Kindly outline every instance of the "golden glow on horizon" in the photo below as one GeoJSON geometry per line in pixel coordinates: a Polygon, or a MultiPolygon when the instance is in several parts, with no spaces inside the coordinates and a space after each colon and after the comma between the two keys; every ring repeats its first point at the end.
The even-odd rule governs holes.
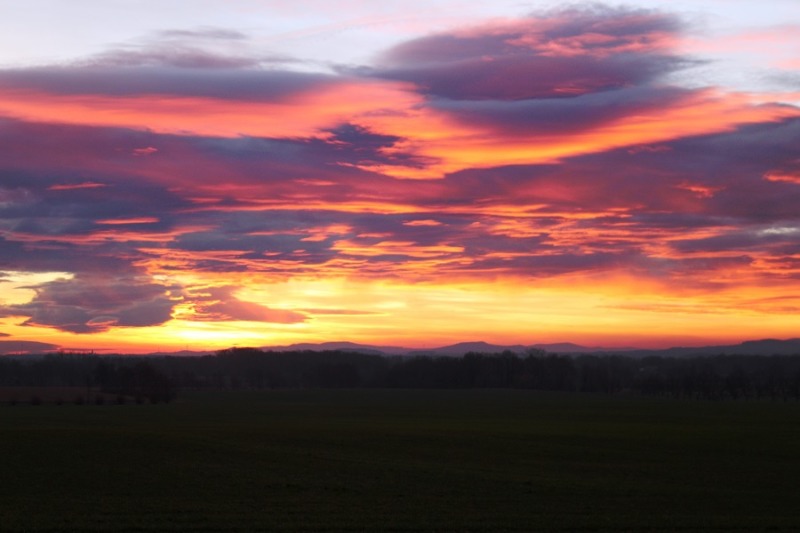
{"type": "Polygon", "coordinates": [[[133,353],[160,350],[213,350],[234,346],[259,346],[355,339],[359,342],[420,348],[471,340],[482,340],[498,344],[523,344],[571,341],[588,345],[660,347],[726,341],[734,342],[764,336],[785,338],[795,335],[800,322],[798,313],[786,313],[787,307],[800,310],[800,295],[786,297],[779,287],[758,286],[733,288],[712,296],[697,290],[667,296],[657,283],[647,283],[622,275],[599,276],[570,276],[538,283],[522,280],[487,283],[423,284],[357,281],[350,279],[291,279],[281,283],[252,283],[237,293],[242,300],[305,313],[306,322],[287,324],[239,321],[207,322],[176,318],[164,325],[144,328],[115,328],[111,331],[89,335],[77,335],[39,327],[23,327],[8,318],[0,321],[0,328],[17,339],[33,339],[58,344],[66,348],[123,349],[133,353]],[[740,306],[743,299],[752,302],[747,309],[740,306]]]}

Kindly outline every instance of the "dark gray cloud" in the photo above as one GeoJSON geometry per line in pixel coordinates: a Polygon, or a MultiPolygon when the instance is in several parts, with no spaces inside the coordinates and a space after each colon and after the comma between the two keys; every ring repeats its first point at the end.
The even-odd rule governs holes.
{"type": "Polygon", "coordinates": [[[139,327],[159,325],[171,319],[171,312],[177,300],[170,295],[171,287],[151,281],[147,278],[122,276],[98,275],[88,276],[80,275],[70,279],[61,279],[29,287],[36,293],[29,303],[0,307],[0,316],[28,316],[23,325],[47,327],[75,333],[93,333],[105,331],[113,327],[139,327]]]}
{"type": "Polygon", "coordinates": [[[481,58],[444,65],[387,69],[378,69],[361,72],[377,77],[394,80],[413,82],[423,94],[455,100],[511,100],[565,98],[590,93],[624,88],[649,82],[686,64],[676,58],[629,55],[604,59],[586,58],[533,57],[529,55],[499,58],[489,61],[481,58]]]}
{"type": "Polygon", "coordinates": [[[171,47],[162,49],[138,50],[117,50],[97,56],[88,61],[86,67],[103,68],[161,67],[165,68],[174,67],[182,69],[241,69],[258,67],[263,60],[244,56],[237,56],[223,55],[188,46],[183,46],[179,48],[171,47]]]}
{"type": "MultiPolygon", "coordinates": [[[[191,251],[239,251],[243,253],[248,253],[248,257],[269,257],[275,260],[301,256],[304,262],[321,262],[332,257],[332,254],[326,252],[330,243],[324,241],[304,242],[303,239],[308,235],[296,234],[298,228],[293,228],[293,234],[249,235],[245,233],[227,233],[223,230],[188,233],[181,235],[170,245],[172,249],[191,251]],[[323,255],[315,261],[311,259],[319,254],[323,255]]],[[[279,216],[278,213],[260,212],[259,216],[279,216]]]]}
{"type": "Polygon", "coordinates": [[[800,199],[800,187],[796,183],[769,180],[766,176],[778,169],[785,169],[800,157],[796,148],[800,143],[800,119],[791,119],[780,122],[741,126],[735,130],[664,142],[651,149],[626,148],[565,159],[557,164],[505,166],[488,169],[469,169],[448,175],[442,184],[449,206],[475,202],[523,205],[548,204],[552,210],[605,210],[611,208],[630,209],[631,223],[667,228],[679,225],[689,228],[725,224],[760,224],[798,219],[798,212],[794,207],[800,199]]]}
{"type": "Polygon", "coordinates": [[[736,251],[771,252],[777,255],[792,255],[800,253],[800,216],[796,223],[790,226],[774,226],[758,228],[750,227],[728,231],[712,237],[678,240],[673,245],[674,249],[683,252],[725,252],[736,251]]]}
{"type": "Polygon", "coordinates": [[[512,100],[489,100],[473,101],[442,99],[435,99],[428,102],[431,108],[447,113],[460,123],[470,126],[478,126],[508,135],[519,134],[564,134],[597,127],[630,115],[646,113],[677,105],[692,95],[692,91],[673,87],[624,87],[617,90],[583,94],[569,98],[512,100]]]}
{"type": "Polygon", "coordinates": [[[140,65],[134,62],[129,66],[125,64],[76,67],[46,67],[0,70],[0,89],[11,90],[22,90],[64,95],[95,95],[118,96],[153,95],[172,95],[184,97],[205,97],[226,100],[277,101],[308,92],[319,90],[347,81],[340,77],[324,74],[274,70],[243,69],[238,65],[221,65],[217,68],[212,69],[189,65],[179,68],[169,65],[147,63],[140,65]]]}
{"type": "Polygon", "coordinates": [[[249,46],[250,39],[248,35],[239,31],[225,28],[202,27],[195,29],[174,29],[158,31],[133,42],[122,44],[115,48],[101,53],[79,63],[81,66],[104,67],[164,67],[206,69],[249,69],[278,64],[294,62],[293,58],[281,55],[257,53],[249,46]]]}
{"type": "Polygon", "coordinates": [[[635,251],[625,250],[612,252],[583,253],[577,252],[572,253],[563,251],[550,255],[533,253],[524,255],[504,257],[482,257],[476,254],[473,261],[467,265],[455,264],[450,268],[454,271],[495,273],[500,276],[511,273],[533,279],[550,277],[568,273],[617,269],[625,265],[631,265],[638,255],[635,251]]]}
{"type": "Polygon", "coordinates": [[[108,272],[128,272],[132,270],[131,262],[145,257],[136,250],[137,243],[133,242],[118,244],[94,245],[85,245],[45,239],[32,241],[24,240],[14,240],[0,235],[0,268],[15,271],[40,272],[74,272],[90,274],[108,272]]]}
{"type": "Polygon", "coordinates": [[[345,123],[326,131],[333,135],[321,145],[319,140],[312,140],[308,142],[315,144],[315,149],[328,155],[333,160],[346,164],[369,165],[400,166],[422,168],[430,161],[424,157],[394,149],[399,141],[404,140],[402,137],[375,133],[364,127],[355,124],[345,123]]]}
{"type": "Polygon", "coordinates": [[[282,271],[281,261],[291,261],[299,273],[341,258],[370,264],[376,273],[432,257],[459,259],[462,271],[505,270],[523,274],[611,267],[639,253],[646,242],[709,228],[738,227],[727,236],[673,243],[676,253],[716,252],[726,247],[747,252],[761,248],[784,254],[796,249],[796,237],[789,232],[760,235],[758,231],[791,227],[797,220],[798,184],[764,178],[772,171],[790,172],[798,159],[800,120],[745,126],[737,130],[565,159],[557,164],[523,165],[459,171],[436,181],[408,182],[352,167],[365,161],[391,161],[381,152],[399,141],[347,123],[331,130],[324,139],[211,138],[157,134],[116,129],[34,125],[8,121],[0,128],[3,182],[0,191],[0,224],[6,232],[0,242],[0,268],[8,270],[134,273],[133,263],[154,258],[153,247],[184,252],[186,264],[202,272],[282,271]],[[397,202],[417,206],[415,214],[361,214],[317,207],[359,201],[397,202]],[[200,210],[190,197],[206,186],[210,195],[222,171],[229,186],[257,187],[259,199],[222,191],[200,210]],[[513,215],[475,215],[476,206],[502,211],[508,205],[531,209],[536,222],[523,223],[513,215]],[[387,246],[383,254],[348,253],[345,241],[368,249],[386,242],[407,243],[410,248],[387,246]],[[106,242],[92,237],[106,230],[130,235],[124,242],[106,242]],[[498,230],[507,220],[524,224],[524,232],[498,230]],[[257,208],[262,197],[285,205],[281,209],[257,208]],[[438,246],[450,248],[417,255],[414,249],[438,246]],[[584,220],[568,218],[589,211],[599,214],[584,220]],[[153,147],[152,154],[134,155],[139,147],[153,147]],[[164,235],[157,245],[145,239],[147,235],[164,235]],[[306,197],[316,202],[312,210],[302,207],[306,197]]]}
{"type": "Polygon", "coordinates": [[[55,344],[32,341],[0,341],[0,354],[38,353],[39,354],[56,350],[60,347],[55,344]]]}
{"type": "Polygon", "coordinates": [[[236,30],[206,27],[195,29],[173,29],[157,32],[72,64],[0,70],[0,90],[27,91],[59,95],[97,95],[112,96],[163,95],[181,97],[203,97],[227,100],[269,101],[282,100],[301,93],[323,89],[343,81],[341,76],[286,70],[285,65],[297,62],[294,58],[254,50],[247,35],[236,30]]]}
{"type": "MultiPolygon", "coordinates": [[[[0,268],[11,271],[72,273],[74,278],[38,285],[32,302],[0,308],[0,314],[26,316],[28,324],[84,333],[165,323],[179,301],[193,304],[199,320],[242,320],[283,323],[308,321],[307,314],[238,299],[235,287],[177,287],[143,275],[140,265],[148,262],[162,272],[191,269],[196,272],[313,273],[329,265],[336,274],[430,279],[451,275],[545,277],[574,272],[621,269],[639,275],[680,280],[718,269],[748,269],[767,262],[797,268],[800,187],[791,176],[800,175],[800,120],[742,126],[735,130],[567,158],[559,163],[464,169],[433,181],[402,181],[368,169],[401,166],[423,168],[431,162],[401,149],[409,139],[364,127],[354,118],[305,138],[210,137],[0,120],[0,268]]],[[[688,63],[669,52],[668,41],[682,30],[678,19],[657,12],[597,6],[552,12],[547,16],[416,39],[390,50],[374,68],[337,74],[312,74],[263,68],[264,59],[207,44],[245,42],[247,36],[224,29],[169,30],[142,44],[122,47],[77,66],[0,71],[0,88],[66,95],[99,94],[110,96],[165,95],[273,102],[351,82],[358,76],[407,81],[426,98],[422,104],[455,122],[480,127],[490,135],[552,134],[563,137],[626,117],[681,104],[695,92],[659,84],[662,76],[688,63]]]]}
{"type": "Polygon", "coordinates": [[[400,44],[385,53],[385,62],[395,65],[426,63],[442,63],[480,57],[484,54],[489,57],[515,52],[520,48],[528,48],[543,53],[565,56],[603,52],[611,53],[634,46],[634,51],[649,44],[657,44],[661,37],[680,33],[685,25],[674,15],[652,10],[610,6],[598,3],[583,3],[532,14],[528,17],[512,22],[502,22],[475,28],[423,37],[400,44]]]}
{"type": "Polygon", "coordinates": [[[8,232],[46,236],[84,235],[107,229],[116,221],[126,222],[125,231],[148,233],[170,230],[175,221],[175,213],[192,205],[168,186],[149,179],[147,166],[135,151],[157,141],[151,134],[109,129],[26,123],[8,120],[0,122],[0,228],[8,232]]]}
{"type": "Polygon", "coordinates": [[[359,71],[363,75],[413,82],[424,95],[455,100],[512,100],[566,97],[645,84],[688,64],[687,60],[664,52],[662,41],[681,30],[682,25],[676,17],[658,12],[592,5],[588,7],[559,10],[510,23],[504,23],[424,37],[400,44],[386,53],[377,67],[359,71]]]}
{"type": "Polygon", "coordinates": [[[230,286],[221,286],[201,289],[192,293],[190,297],[194,302],[196,311],[195,319],[209,321],[250,321],[287,324],[303,322],[308,318],[303,313],[287,310],[273,309],[255,302],[249,302],[238,299],[235,295],[236,287],[230,286]]]}
{"type": "MultiPolygon", "coordinates": [[[[86,187],[76,183],[74,188],[36,188],[36,181],[43,184],[44,180],[41,175],[39,180],[32,180],[25,186],[9,189],[11,195],[26,198],[0,209],[0,226],[11,232],[30,235],[47,236],[81,236],[111,229],[123,230],[133,233],[148,233],[168,231],[174,225],[176,211],[190,204],[166,189],[143,181],[117,181],[112,183],[102,184],[101,177],[91,183],[103,185],[86,187]]],[[[64,176],[53,176],[52,181],[64,183],[64,176]]]]}
{"type": "Polygon", "coordinates": [[[178,39],[182,40],[187,39],[197,40],[226,41],[244,41],[249,39],[248,35],[240,31],[227,28],[213,27],[201,27],[194,29],[174,29],[162,30],[155,33],[156,37],[169,40],[178,39]]]}

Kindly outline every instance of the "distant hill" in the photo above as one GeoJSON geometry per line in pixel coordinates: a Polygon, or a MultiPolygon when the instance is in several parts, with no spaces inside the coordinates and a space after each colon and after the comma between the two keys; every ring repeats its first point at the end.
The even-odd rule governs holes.
{"type": "MultiPolygon", "coordinates": [[[[337,350],[355,351],[360,353],[390,355],[402,355],[461,356],[469,352],[480,353],[498,353],[509,351],[519,354],[525,354],[531,349],[539,349],[551,353],[571,354],[610,351],[610,348],[588,347],[570,343],[534,344],[529,346],[523,345],[498,345],[480,341],[463,342],[445,346],[421,349],[393,346],[387,346],[369,345],[347,342],[301,343],[282,346],[266,346],[261,348],[262,350],[283,351],[299,351],[310,350],[314,351],[337,350]]],[[[634,348],[621,348],[617,351],[629,350],[634,348]]]]}
{"type": "MultiPolygon", "coordinates": [[[[753,340],[731,345],[714,345],[694,347],[674,347],[665,349],[615,348],[589,347],[571,343],[542,343],[527,345],[497,345],[481,341],[463,342],[445,346],[423,349],[393,346],[371,345],[347,342],[300,343],[277,346],[263,346],[258,349],[266,351],[288,352],[295,351],[348,351],[376,355],[401,356],[416,356],[420,355],[458,357],[470,352],[491,354],[510,351],[523,356],[531,349],[542,350],[551,354],[563,354],[570,355],[585,354],[608,355],[618,354],[633,357],[659,356],[664,357],[687,357],[699,355],[800,355],[800,338],[782,340],[778,339],[753,340]]],[[[0,340],[0,355],[23,354],[40,354],[57,351],[60,346],[48,343],[29,341],[0,340]]],[[[142,355],[185,357],[200,356],[214,354],[218,350],[184,350],[173,352],[157,352],[142,355]]]]}
{"type": "Polygon", "coordinates": [[[165,352],[155,352],[144,354],[144,356],[157,357],[193,357],[206,356],[215,354],[218,350],[205,350],[201,351],[185,350],[179,350],[181,351],[165,352]]]}
{"type": "Polygon", "coordinates": [[[464,342],[442,347],[408,351],[409,355],[427,355],[450,356],[461,356],[469,352],[482,353],[500,353],[505,351],[509,351],[520,354],[525,353],[529,348],[523,345],[496,345],[487,343],[482,341],[476,342],[464,342]]]}
{"type": "Polygon", "coordinates": [[[469,352],[482,353],[498,353],[509,351],[522,355],[532,348],[555,354],[588,354],[605,355],[618,354],[633,357],[658,356],[669,357],[683,357],[697,355],[716,355],[720,354],[737,355],[800,355],[800,338],[786,340],[770,339],[748,341],[732,345],[715,345],[695,347],[675,347],[664,349],[644,349],[632,347],[609,348],[605,347],[589,347],[571,343],[542,343],[527,345],[497,345],[481,341],[456,343],[451,345],[421,349],[392,346],[367,345],[349,342],[302,343],[285,346],[262,347],[263,350],[284,351],[298,351],[309,350],[313,351],[336,350],[354,351],[367,354],[400,355],[461,356],[469,352]]]}
{"type": "Polygon", "coordinates": [[[630,350],[636,350],[636,348],[630,347],[609,348],[605,347],[589,347],[567,342],[565,343],[535,344],[530,347],[533,348],[543,350],[549,353],[568,354],[606,352],[626,352],[630,350]]]}
{"type": "Polygon", "coordinates": [[[764,356],[775,355],[800,355],[800,339],[796,338],[787,340],[769,339],[747,341],[732,345],[718,345],[695,347],[676,347],[658,350],[646,350],[638,349],[625,352],[625,355],[640,357],[651,356],[674,357],[686,357],[700,355],[760,355],[764,356]]]}
{"type": "Polygon", "coordinates": [[[282,346],[267,346],[261,347],[262,350],[271,351],[334,351],[338,350],[377,355],[405,355],[413,349],[391,346],[377,346],[367,345],[350,342],[324,342],[322,343],[299,343],[282,346]]]}

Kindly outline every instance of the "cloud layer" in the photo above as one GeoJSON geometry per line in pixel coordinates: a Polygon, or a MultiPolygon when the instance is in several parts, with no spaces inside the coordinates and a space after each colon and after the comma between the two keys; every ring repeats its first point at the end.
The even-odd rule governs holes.
{"type": "Polygon", "coordinates": [[[341,306],[322,307],[302,297],[274,301],[253,289],[278,282],[324,278],[412,284],[490,283],[499,280],[549,284],[599,275],[643,283],[665,293],[732,294],[743,287],[796,295],[800,273],[800,109],[720,88],[671,85],[668,76],[699,61],[676,52],[675,44],[686,29],[679,17],[661,12],[595,5],[540,14],[415,38],[385,51],[370,65],[313,73],[292,68],[295,60],[247,53],[228,45],[247,40],[243,33],[217,28],[167,31],[76,64],[0,70],[0,269],[9,273],[60,273],[58,277],[13,289],[29,293],[27,302],[11,297],[0,308],[4,323],[85,335],[166,326],[177,320],[195,323],[251,322],[277,327],[306,327],[326,317],[377,317],[380,313],[341,306]]]}

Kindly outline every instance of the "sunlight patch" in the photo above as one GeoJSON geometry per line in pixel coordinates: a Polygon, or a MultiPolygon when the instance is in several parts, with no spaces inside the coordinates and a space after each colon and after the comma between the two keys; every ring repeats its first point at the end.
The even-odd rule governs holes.
{"type": "Polygon", "coordinates": [[[61,272],[51,272],[35,273],[12,271],[0,272],[0,302],[4,305],[11,305],[28,303],[35,297],[36,293],[31,287],[58,280],[70,280],[74,278],[73,273],[61,272]]]}

